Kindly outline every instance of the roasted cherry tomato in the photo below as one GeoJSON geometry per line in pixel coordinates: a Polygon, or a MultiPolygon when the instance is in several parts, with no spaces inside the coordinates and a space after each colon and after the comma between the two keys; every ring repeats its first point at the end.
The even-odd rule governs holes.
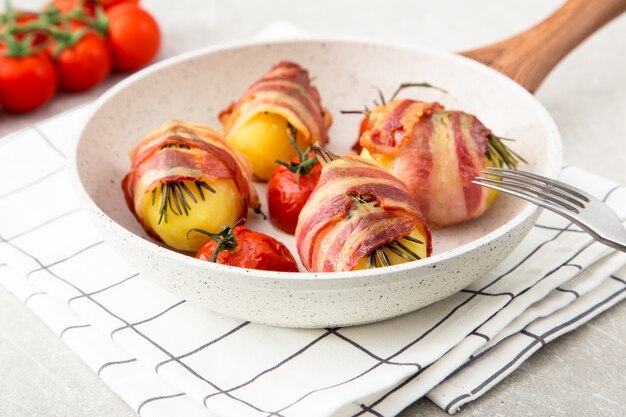
{"type": "Polygon", "coordinates": [[[119,71],[134,71],[148,64],[157,54],[160,44],[160,32],[156,21],[149,13],[137,5],[128,3],[122,3],[107,10],[107,16],[109,20],[108,35],[108,45],[112,54],[113,68],[119,71]]]}
{"type": "Polygon", "coordinates": [[[233,228],[225,227],[218,233],[211,233],[197,229],[193,229],[189,232],[197,232],[205,234],[212,239],[199,249],[195,257],[202,260],[243,268],[274,271],[297,272],[298,268],[294,258],[285,245],[273,238],[262,233],[252,231],[242,226],[237,226],[233,228]]]}
{"type": "Polygon", "coordinates": [[[97,33],[89,32],[84,35],[74,44],[60,51],[56,58],[56,64],[59,76],[59,82],[61,89],[73,92],[87,90],[105,79],[109,74],[111,70],[111,57],[105,41],[97,33]]]}
{"type": "Polygon", "coordinates": [[[284,162],[278,161],[280,165],[276,168],[269,179],[267,191],[269,214],[272,223],[277,227],[287,233],[294,234],[300,212],[318,182],[321,172],[321,165],[313,154],[304,154],[298,150],[298,155],[288,164],[284,162]]]}
{"type": "Polygon", "coordinates": [[[361,122],[360,125],[357,140],[355,144],[353,145],[351,149],[355,151],[356,153],[360,153],[362,149],[362,147],[360,144],[360,138],[364,132],[370,130],[371,128],[367,117],[364,117],[361,122]]]}
{"type": "Polygon", "coordinates": [[[0,106],[6,111],[19,113],[34,110],[49,101],[55,94],[57,87],[57,77],[55,69],[47,52],[42,51],[29,56],[11,56],[0,53],[0,106]]]}
{"type": "Polygon", "coordinates": [[[364,117],[361,122],[360,124],[359,133],[359,137],[366,131],[371,129],[369,122],[367,117],[364,117]]]}

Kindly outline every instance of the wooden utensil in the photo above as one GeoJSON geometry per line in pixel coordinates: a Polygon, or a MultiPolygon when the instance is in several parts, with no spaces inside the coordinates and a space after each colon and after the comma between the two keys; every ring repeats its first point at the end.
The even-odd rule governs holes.
{"type": "Polygon", "coordinates": [[[534,92],[552,69],[571,51],[597,30],[626,10],[626,0],[602,0],[598,1],[582,0],[569,0],[549,17],[535,26],[521,33],[510,38],[485,47],[463,52],[461,54],[491,67],[508,76],[529,91],[534,92]]]}

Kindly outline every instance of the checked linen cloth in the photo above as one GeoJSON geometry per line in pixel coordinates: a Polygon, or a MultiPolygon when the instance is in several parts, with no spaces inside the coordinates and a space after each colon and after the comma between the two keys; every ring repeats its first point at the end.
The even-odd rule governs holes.
{"type": "MultiPolygon", "coordinates": [[[[66,163],[72,151],[71,131],[83,122],[90,107],[80,107],[0,140],[0,198],[0,282],[50,326],[114,391],[143,416],[325,416],[394,415],[425,394],[449,413],[486,392],[544,344],[599,314],[626,296],[626,256],[596,242],[566,220],[545,211],[522,244],[501,265],[468,288],[444,300],[403,317],[364,326],[334,329],[283,329],[244,322],[213,313],[184,301],[139,276],[108,247],[79,206],[72,189],[66,163]]],[[[626,188],[572,167],[564,168],[562,178],[592,192],[626,216],[626,188]]]]}
{"type": "MultiPolygon", "coordinates": [[[[264,326],[225,317],[186,302],[138,275],[109,248],[77,203],[66,166],[76,128],[84,123],[90,107],[85,105],[35,125],[0,140],[0,282],[37,315],[100,376],[103,381],[141,415],[149,417],[252,416],[393,416],[425,394],[449,414],[482,395],[514,370],[544,344],[582,324],[626,297],[626,255],[601,245],[566,220],[545,211],[522,243],[502,264],[469,287],[437,303],[402,317],[364,326],[329,329],[287,329],[264,326]]],[[[573,167],[564,168],[562,178],[605,200],[626,220],[626,188],[573,167]]],[[[301,36],[303,31],[283,22],[275,22],[255,37],[268,39],[301,36]]]]}

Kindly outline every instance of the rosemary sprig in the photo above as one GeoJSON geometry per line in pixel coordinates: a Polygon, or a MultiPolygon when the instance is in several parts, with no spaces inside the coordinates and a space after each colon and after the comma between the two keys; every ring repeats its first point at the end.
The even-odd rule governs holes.
{"type": "MultiPolygon", "coordinates": [[[[386,101],[384,95],[382,91],[379,87],[375,86],[372,87],[376,90],[377,90],[378,95],[380,100],[380,102],[382,105],[386,105],[386,101]]],[[[378,105],[378,104],[375,100],[374,103],[377,107],[378,105]]],[[[393,96],[392,99],[390,100],[393,100],[393,96]]]]}
{"type": "Polygon", "coordinates": [[[402,239],[406,239],[406,237],[400,239],[384,245],[376,249],[369,254],[367,268],[369,269],[388,266],[392,265],[387,252],[388,251],[404,259],[409,262],[419,260],[422,258],[399,241],[402,239]]]}
{"type": "MultiPolygon", "coordinates": [[[[417,87],[430,88],[438,90],[446,94],[450,94],[447,90],[426,82],[406,82],[400,84],[396,89],[391,96],[389,100],[386,100],[380,88],[374,86],[373,88],[377,90],[379,101],[373,100],[374,107],[378,107],[380,104],[385,105],[389,102],[393,101],[402,90],[412,87],[417,87]]],[[[340,110],[340,114],[359,114],[363,115],[368,118],[371,112],[366,105],[363,110],[340,110]]]]}
{"type": "MultiPolygon", "coordinates": [[[[400,247],[403,251],[409,254],[414,260],[421,259],[421,257],[413,252],[413,251],[402,243],[401,240],[399,240],[394,242],[396,246],[400,247]]],[[[419,244],[423,244],[424,243],[416,239],[414,240],[417,242],[419,242],[419,244]]],[[[405,237],[401,239],[405,239],[408,240],[406,235],[405,237]]]]}
{"type": "MultiPolygon", "coordinates": [[[[194,194],[193,193],[184,182],[180,182],[179,185],[184,192],[192,199],[194,203],[197,203],[197,200],[194,194]]],[[[202,199],[204,200],[204,196],[205,195],[201,194],[202,199]]],[[[207,185],[207,187],[212,188],[207,185]]]]}
{"type": "Polygon", "coordinates": [[[163,219],[167,224],[167,207],[169,199],[169,185],[162,183],[161,186],[161,194],[160,215],[158,223],[159,225],[163,219]]]}
{"type": "Polygon", "coordinates": [[[423,244],[424,242],[411,236],[407,236],[403,238],[405,239],[418,244],[423,244]]]}
{"type": "MultiPolygon", "coordinates": [[[[188,199],[191,199],[195,204],[199,202],[189,187],[181,181],[177,182],[161,183],[159,210],[160,214],[158,224],[162,222],[167,223],[170,212],[176,215],[184,215],[188,216],[192,208],[188,199]]],[[[205,201],[203,189],[213,193],[217,192],[204,181],[195,181],[195,185],[202,200],[205,201]]],[[[157,187],[154,187],[151,193],[151,204],[154,206],[156,202],[156,195],[157,187]]]]}
{"type": "Polygon", "coordinates": [[[245,219],[241,218],[231,227],[225,226],[217,233],[212,233],[202,229],[196,228],[190,229],[187,234],[187,240],[189,237],[189,233],[196,232],[203,234],[207,236],[217,243],[216,247],[208,261],[216,263],[219,253],[225,250],[232,253],[238,247],[238,243],[234,231],[235,228],[245,221],[245,219]]]}
{"type": "Polygon", "coordinates": [[[300,175],[308,175],[313,169],[318,162],[317,157],[309,158],[309,154],[310,150],[307,149],[304,153],[300,150],[296,143],[297,131],[291,123],[287,122],[287,130],[289,137],[289,142],[296,152],[298,157],[299,163],[296,163],[292,161],[288,162],[277,160],[275,162],[286,167],[287,169],[295,174],[297,184],[299,189],[301,189],[300,182],[300,175]]]}
{"type": "Polygon", "coordinates": [[[196,181],[194,182],[199,193],[203,201],[205,200],[203,189],[205,189],[211,193],[215,193],[216,191],[205,182],[201,181],[196,181]]]}
{"type": "Polygon", "coordinates": [[[161,147],[160,150],[162,150],[166,148],[175,148],[177,147],[183,149],[190,149],[192,148],[188,145],[184,144],[172,143],[168,143],[170,144],[166,144],[161,147]]]}
{"type": "Polygon", "coordinates": [[[323,166],[333,161],[334,160],[339,158],[340,157],[327,150],[317,145],[311,145],[310,150],[314,152],[317,157],[322,165],[323,166]]]}
{"type": "Polygon", "coordinates": [[[490,133],[486,136],[487,142],[485,152],[485,156],[498,168],[505,166],[511,169],[517,169],[520,161],[527,163],[525,159],[511,149],[502,142],[506,140],[512,141],[512,139],[501,138],[490,133]]]}
{"type": "Polygon", "coordinates": [[[375,199],[369,196],[366,196],[354,193],[350,193],[349,196],[353,198],[359,203],[365,204],[374,202],[376,200],[375,199]]]}
{"type": "Polygon", "coordinates": [[[409,250],[405,251],[404,249],[399,248],[395,245],[398,241],[395,241],[391,243],[386,245],[385,248],[386,249],[392,252],[398,256],[403,258],[408,261],[412,261],[418,259],[419,259],[419,257],[411,255],[413,252],[409,250]]]}
{"type": "Polygon", "coordinates": [[[368,108],[366,107],[362,110],[340,110],[340,113],[343,114],[355,114],[368,115],[370,112],[368,108]]]}
{"type": "Polygon", "coordinates": [[[438,90],[446,94],[451,94],[447,90],[426,82],[408,82],[404,83],[401,83],[392,95],[389,101],[393,101],[402,90],[412,87],[419,87],[430,88],[438,90]]]}
{"type": "MultiPolygon", "coordinates": [[[[405,241],[420,244],[424,244],[424,242],[409,235],[386,244],[374,250],[367,256],[367,269],[388,266],[392,265],[388,252],[392,253],[404,259],[409,262],[422,259],[421,257],[401,241],[405,241]]],[[[352,193],[348,195],[355,200],[355,206],[362,205],[370,205],[364,210],[371,210],[372,207],[379,207],[378,203],[374,197],[352,193]]],[[[349,213],[348,218],[352,217],[350,213],[354,210],[359,210],[353,207],[349,213]]]]}

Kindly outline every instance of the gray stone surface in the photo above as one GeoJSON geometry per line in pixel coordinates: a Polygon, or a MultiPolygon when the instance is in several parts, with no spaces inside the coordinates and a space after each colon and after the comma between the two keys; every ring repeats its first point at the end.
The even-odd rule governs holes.
{"type": "MultiPolygon", "coordinates": [[[[286,20],[311,33],[335,33],[347,35],[369,36],[459,51],[480,46],[514,34],[540,20],[561,4],[559,0],[477,0],[462,3],[457,0],[427,1],[386,0],[381,8],[380,2],[360,0],[299,2],[291,0],[181,0],[173,7],[169,0],[143,0],[143,4],[157,16],[163,30],[164,42],[160,59],[210,44],[249,37],[273,21],[286,20]]],[[[460,416],[626,416],[626,304],[622,303],[579,329],[545,346],[514,373],[482,398],[464,408],[460,416]]],[[[600,31],[563,61],[548,78],[537,93],[537,97],[548,109],[561,129],[567,161],[626,184],[626,145],[626,16],[622,16],[600,31]]],[[[107,388],[89,368],[56,336],[26,308],[0,286],[0,416],[110,416],[129,417],[137,414],[107,388]]],[[[61,95],[50,105],[32,114],[19,116],[0,113],[0,136],[94,98],[122,77],[116,76],[92,91],[76,95],[61,95]]],[[[447,415],[424,398],[401,413],[401,417],[434,416],[447,415]]],[[[37,6],[42,0],[14,0],[19,7],[37,6]]]]}

